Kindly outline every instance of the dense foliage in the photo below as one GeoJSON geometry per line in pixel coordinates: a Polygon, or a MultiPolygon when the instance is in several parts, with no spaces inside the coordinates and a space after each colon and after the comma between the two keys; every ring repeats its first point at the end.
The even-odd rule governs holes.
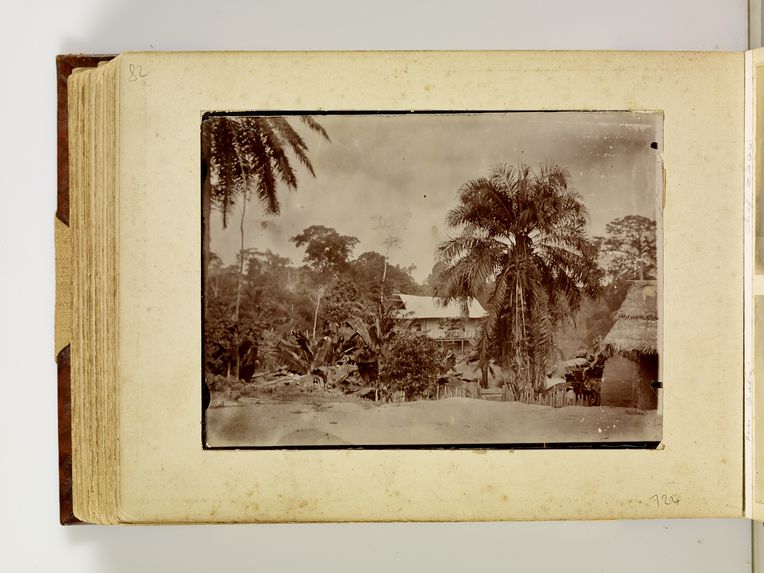
{"type": "Polygon", "coordinates": [[[434,394],[439,376],[443,374],[446,368],[446,354],[435,340],[425,335],[409,333],[401,333],[393,338],[383,351],[380,363],[380,380],[390,389],[404,392],[406,399],[410,400],[419,397],[429,397],[434,394]]]}
{"type": "MultiPolygon", "coordinates": [[[[283,342],[295,343],[293,332],[304,333],[308,338],[318,340],[335,332],[338,327],[351,324],[369,343],[358,357],[366,366],[365,372],[371,372],[370,381],[376,382],[376,366],[383,342],[394,326],[393,309],[388,297],[381,297],[384,256],[372,251],[363,253],[354,260],[342,245],[355,244],[355,237],[345,237],[337,246],[341,253],[325,252],[325,260],[334,262],[328,267],[322,263],[297,267],[286,258],[268,251],[244,250],[235,264],[226,267],[213,252],[207,274],[205,330],[206,364],[209,373],[236,376],[236,363],[240,364],[238,376],[247,380],[255,370],[274,370],[284,365],[283,342]],[[235,312],[237,295],[240,299],[238,319],[235,312]],[[243,276],[239,279],[239,268],[243,268],[243,276]]],[[[417,294],[420,288],[407,269],[387,263],[385,282],[387,292],[417,294]]],[[[343,237],[332,228],[324,236],[343,237]]]]}

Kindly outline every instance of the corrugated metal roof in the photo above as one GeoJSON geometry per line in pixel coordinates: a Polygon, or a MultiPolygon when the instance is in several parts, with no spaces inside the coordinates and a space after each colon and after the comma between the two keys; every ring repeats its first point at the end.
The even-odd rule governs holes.
{"type": "MultiPolygon", "coordinates": [[[[403,294],[397,295],[401,300],[405,308],[405,318],[417,319],[418,318],[459,318],[463,317],[461,305],[457,302],[453,301],[444,306],[437,297],[409,295],[403,294]]],[[[468,306],[468,318],[482,318],[487,314],[485,310],[477,300],[472,300],[468,306]]]]}

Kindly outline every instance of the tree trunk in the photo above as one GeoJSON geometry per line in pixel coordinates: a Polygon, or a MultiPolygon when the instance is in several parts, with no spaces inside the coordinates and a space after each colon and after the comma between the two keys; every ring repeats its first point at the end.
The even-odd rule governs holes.
{"type": "Polygon", "coordinates": [[[245,254],[244,249],[244,240],[245,236],[244,225],[245,216],[246,212],[247,196],[245,191],[242,201],[242,211],[240,221],[240,234],[239,269],[237,280],[237,290],[234,317],[234,322],[235,328],[234,333],[235,358],[233,376],[239,379],[241,360],[239,329],[242,279],[243,275],[245,254]]]}
{"type": "Polygon", "coordinates": [[[320,307],[320,304],[322,296],[322,292],[319,290],[316,295],[316,306],[314,314],[313,328],[312,333],[312,339],[315,343],[317,325],[317,321],[320,307]]]}
{"type": "Polygon", "coordinates": [[[383,271],[382,279],[380,287],[380,303],[383,304],[385,299],[385,292],[384,290],[386,277],[387,267],[387,262],[389,247],[386,250],[384,258],[383,271]]]}
{"type": "Polygon", "coordinates": [[[486,347],[487,345],[486,335],[483,335],[481,341],[480,357],[479,362],[481,373],[481,377],[479,387],[486,389],[488,388],[488,381],[489,359],[487,349],[486,347]]]}

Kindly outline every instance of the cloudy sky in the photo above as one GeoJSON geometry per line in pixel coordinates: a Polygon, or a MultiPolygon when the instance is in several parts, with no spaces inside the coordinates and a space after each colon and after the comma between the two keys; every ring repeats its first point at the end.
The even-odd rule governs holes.
{"type": "MultiPolygon", "coordinates": [[[[331,143],[308,131],[298,119],[291,120],[308,144],[316,178],[300,167],[297,190],[292,191],[280,185],[281,215],[266,217],[257,202],[250,203],[245,217],[245,248],[270,249],[300,265],[304,253],[288,240],[310,225],[323,225],[359,239],[354,255],[373,250],[384,252],[383,240],[391,233],[401,238],[401,247],[390,252],[391,262],[404,266],[415,265],[414,277],[421,282],[431,271],[436,245],[456,232],[445,225],[446,212],[457,204],[459,188],[468,180],[487,175],[494,164],[527,164],[535,169],[544,164],[557,164],[569,170],[573,187],[582,195],[590,213],[590,235],[602,235],[608,221],[633,213],[655,219],[660,169],[659,153],[662,148],[662,118],[660,114],[621,112],[524,112],[438,115],[329,115],[316,117],[329,133],[331,143]],[[651,148],[652,141],[658,143],[658,151],[651,148]]],[[[233,263],[240,242],[237,208],[227,229],[223,229],[220,215],[212,215],[211,248],[228,264],[233,263]]]]}

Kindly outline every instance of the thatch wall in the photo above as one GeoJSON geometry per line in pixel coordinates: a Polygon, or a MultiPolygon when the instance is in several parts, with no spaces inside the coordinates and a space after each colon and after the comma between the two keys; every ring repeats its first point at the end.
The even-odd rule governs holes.
{"type": "Polygon", "coordinates": [[[601,405],[637,408],[645,410],[657,408],[657,390],[652,386],[657,376],[657,356],[644,356],[639,362],[622,355],[615,355],[607,360],[604,368],[601,386],[601,405]]]}
{"type": "Polygon", "coordinates": [[[657,391],[653,386],[658,376],[658,339],[657,286],[656,281],[635,281],[631,286],[622,305],[617,314],[615,323],[603,341],[602,351],[608,358],[605,363],[601,387],[601,405],[622,406],[646,409],[653,409],[657,407],[657,391]]]}

